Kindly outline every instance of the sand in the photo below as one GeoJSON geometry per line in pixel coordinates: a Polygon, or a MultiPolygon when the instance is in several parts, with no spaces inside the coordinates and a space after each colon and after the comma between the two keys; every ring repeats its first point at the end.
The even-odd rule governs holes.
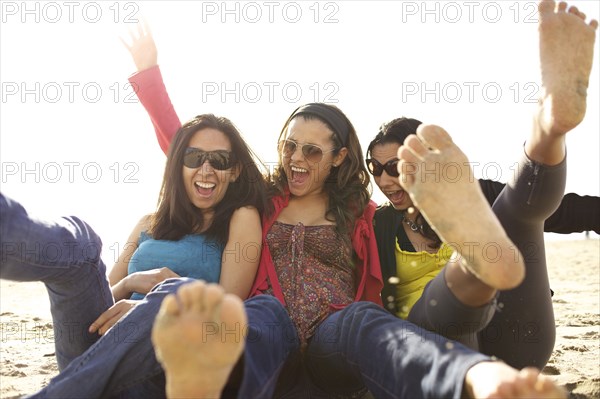
{"type": "MultiPolygon", "coordinates": [[[[574,241],[552,241],[547,243],[547,253],[551,285],[555,293],[553,298],[557,328],[557,339],[553,356],[544,371],[570,392],[571,398],[600,398],[600,239],[574,241]]],[[[36,391],[45,385],[57,372],[52,339],[52,327],[47,296],[44,286],[39,283],[17,283],[0,280],[0,398],[14,398],[36,391]]]]}

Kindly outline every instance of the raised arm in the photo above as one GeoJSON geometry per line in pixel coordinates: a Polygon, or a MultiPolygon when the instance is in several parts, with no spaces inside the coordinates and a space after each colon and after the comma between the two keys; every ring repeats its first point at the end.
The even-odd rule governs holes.
{"type": "Polygon", "coordinates": [[[123,43],[130,53],[137,69],[136,73],[129,78],[130,82],[140,101],[148,113],[154,127],[158,142],[163,152],[167,154],[170,143],[181,125],[180,121],[167,93],[157,61],[157,49],[148,25],[144,22],[137,25],[135,29],[130,31],[128,40],[122,39],[123,43]]]}
{"type": "Polygon", "coordinates": [[[248,296],[255,278],[260,259],[262,244],[262,230],[260,217],[256,208],[250,207],[243,207],[236,210],[233,214],[230,222],[229,235],[228,240],[223,252],[220,282],[226,292],[234,294],[238,296],[242,299],[246,299],[248,296]]]}
{"type": "MultiPolygon", "coordinates": [[[[557,210],[545,220],[544,231],[548,232],[564,234],[587,231],[594,231],[600,235],[600,197],[590,196],[582,196],[572,193],[567,193],[563,198],[557,210]]],[[[506,184],[495,181],[479,179],[480,187],[491,206],[506,184]]]]}

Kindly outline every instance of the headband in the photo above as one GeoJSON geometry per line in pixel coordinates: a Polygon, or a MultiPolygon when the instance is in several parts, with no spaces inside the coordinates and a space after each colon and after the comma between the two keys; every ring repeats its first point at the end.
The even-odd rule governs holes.
{"type": "Polygon", "coordinates": [[[333,128],[334,132],[341,142],[343,146],[347,145],[349,133],[349,125],[347,120],[341,111],[322,103],[309,103],[298,108],[293,112],[289,119],[290,120],[299,115],[305,114],[317,116],[333,128]]]}

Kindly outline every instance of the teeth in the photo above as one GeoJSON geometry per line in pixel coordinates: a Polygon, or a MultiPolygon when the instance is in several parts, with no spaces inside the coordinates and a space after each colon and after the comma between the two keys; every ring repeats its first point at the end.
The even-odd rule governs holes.
{"type": "Polygon", "coordinates": [[[292,166],[291,168],[293,172],[302,173],[308,173],[308,171],[307,169],[299,168],[295,166],[292,166]]]}
{"type": "Polygon", "coordinates": [[[208,189],[212,188],[216,186],[217,185],[213,183],[195,182],[194,184],[199,187],[208,189]]]}

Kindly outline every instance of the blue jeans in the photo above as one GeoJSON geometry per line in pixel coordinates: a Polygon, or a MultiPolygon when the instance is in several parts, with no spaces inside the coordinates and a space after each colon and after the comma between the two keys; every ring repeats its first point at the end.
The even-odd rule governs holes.
{"type": "Polygon", "coordinates": [[[179,287],[194,280],[187,278],[167,279],[155,287],[140,302],[84,353],[72,361],[58,376],[54,377],[46,387],[31,397],[38,398],[165,398],[165,393],[163,369],[156,359],[153,346],[150,339],[153,322],[165,296],[176,292],[179,287]]]}
{"type": "Polygon", "coordinates": [[[19,203],[0,194],[0,278],[17,281],[40,281],[44,283],[48,291],[53,319],[56,355],[59,369],[63,371],[73,359],[81,354],[97,340],[98,336],[87,332],[89,326],[94,320],[114,303],[106,274],[106,268],[100,257],[102,241],[86,223],[75,217],[66,217],[53,221],[45,221],[32,218],[19,203]]]}
{"type": "MultiPolygon", "coordinates": [[[[245,301],[249,324],[245,332],[246,344],[243,356],[238,366],[243,370],[243,377],[233,390],[239,398],[288,397],[360,397],[368,388],[377,398],[451,397],[459,399],[467,370],[475,364],[489,358],[398,318],[372,303],[362,302],[355,303],[327,318],[321,325],[304,353],[300,353],[300,346],[296,331],[285,309],[276,298],[262,295],[245,301]]],[[[107,333],[49,383],[49,385],[32,397],[39,398],[164,398],[164,378],[161,367],[157,361],[149,338],[153,319],[165,295],[175,291],[190,279],[170,279],[161,284],[107,333]],[[124,326],[128,333],[123,335],[119,326],[124,326]]]]}
{"type": "MultiPolygon", "coordinates": [[[[314,397],[359,396],[368,388],[377,398],[418,397],[460,397],[466,371],[475,364],[488,358],[394,316],[372,303],[357,302],[328,317],[317,329],[305,352],[301,352],[296,330],[286,310],[276,298],[262,295],[245,301],[249,324],[245,332],[246,345],[240,365],[244,372],[236,393],[240,398],[309,396],[314,397]]],[[[74,217],[64,218],[54,222],[43,222],[29,217],[21,205],[0,194],[0,278],[22,281],[43,281],[48,289],[55,328],[57,357],[62,372],[32,398],[164,397],[164,378],[161,366],[156,360],[150,338],[153,321],[165,296],[192,280],[184,278],[167,280],[152,290],[141,302],[99,339],[86,333],[88,326],[113,303],[104,265],[100,258],[101,240],[85,223],[74,217]]]]}
{"type": "Polygon", "coordinates": [[[32,397],[77,398],[109,397],[131,386],[136,387],[131,393],[138,393],[140,398],[148,398],[147,392],[156,381],[158,396],[164,398],[164,385],[161,367],[156,360],[150,338],[150,331],[156,314],[165,295],[176,291],[178,286],[191,280],[185,279],[168,280],[158,286],[102,337],[87,332],[92,322],[114,303],[106,273],[106,268],[100,257],[102,241],[86,223],[75,217],[66,217],[51,221],[40,220],[29,216],[24,208],[17,202],[0,194],[0,278],[17,281],[40,281],[44,283],[49,295],[54,327],[56,355],[60,373],[49,385],[32,397]]]}
{"type": "Polygon", "coordinates": [[[268,296],[258,296],[245,301],[249,324],[243,360],[244,376],[238,392],[239,398],[288,397],[359,397],[368,389],[376,398],[436,398],[445,397],[460,398],[466,371],[474,365],[489,358],[440,336],[397,318],[377,305],[367,302],[357,302],[330,316],[321,323],[304,353],[300,353],[297,334],[286,310],[276,298],[268,296]],[[292,382],[308,382],[308,386],[300,387],[292,382]],[[282,380],[277,383],[281,374],[282,380]]]}

